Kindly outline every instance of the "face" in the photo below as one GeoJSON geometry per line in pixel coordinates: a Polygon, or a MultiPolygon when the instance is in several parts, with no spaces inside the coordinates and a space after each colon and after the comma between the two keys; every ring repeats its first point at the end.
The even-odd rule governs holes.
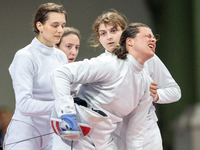
{"type": "Polygon", "coordinates": [[[106,50],[111,52],[115,46],[119,43],[122,32],[122,30],[120,26],[116,27],[118,28],[115,27],[111,24],[100,24],[99,29],[99,41],[106,50]]]}
{"type": "Polygon", "coordinates": [[[77,35],[73,34],[69,34],[69,35],[63,37],[60,44],[59,49],[63,51],[66,55],[68,59],[68,61],[69,63],[74,62],[77,56],[79,51],[80,41],[79,37],[77,35]]]}
{"type": "Polygon", "coordinates": [[[147,60],[154,56],[156,45],[156,39],[153,34],[151,30],[152,29],[150,29],[146,27],[139,27],[139,33],[137,34],[135,38],[129,40],[132,41],[129,43],[131,48],[130,47],[128,51],[131,55],[131,53],[135,55],[141,64],[142,64],[147,60]]]}
{"type": "Polygon", "coordinates": [[[49,13],[48,14],[48,20],[43,24],[42,24],[39,22],[36,23],[36,25],[38,29],[40,32],[38,36],[38,40],[45,45],[51,47],[53,46],[53,44],[59,43],[61,37],[64,32],[64,30],[63,29],[66,23],[65,16],[64,14],[55,12],[51,12],[49,13]]]}

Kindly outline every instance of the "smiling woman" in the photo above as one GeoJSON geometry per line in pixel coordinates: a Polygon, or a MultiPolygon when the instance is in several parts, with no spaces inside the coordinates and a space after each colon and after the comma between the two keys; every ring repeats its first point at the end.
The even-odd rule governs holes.
{"type": "Polygon", "coordinates": [[[63,29],[66,23],[67,14],[64,10],[62,6],[52,3],[47,3],[39,6],[38,10],[36,12],[33,23],[33,29],[37,36],[33,39],[31,43],[25,47],[17,51],[11,64],[9,70],[13,83],[13,87],[15,92],[16,106],[15,112],[10,123],[5,136],[4,147],[5,150],[17,149],[40,150],[48,150],[52,148],[52,129],[49,122],[54,100],[49,74],[55,69],[59,66],[67,63],[67,58],[63,52],[55,48],[54,44],[58,43],[64,31],[63,29]]]}

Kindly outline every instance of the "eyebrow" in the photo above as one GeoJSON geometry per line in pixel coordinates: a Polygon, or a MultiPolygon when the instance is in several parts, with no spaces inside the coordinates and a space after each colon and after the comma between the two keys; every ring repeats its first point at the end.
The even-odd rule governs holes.
{"type": "MultiPolygon", "coordinates": [[[[108,30],[117,29],[116,27],[115,27],[113,27],[108,30]]],[[[102,32],[106,30],[101,30],[98,32],[102,32]]]]}
{"type": "MultiPolygon", "coordinates": [[[[61,24],[58,22],[50,22],[53,24],[61,24]]],[[[64,24],[66,24],[66,22],[61,23],[64,24]]]]}
{"type": "Polygon", "coordinates": [[[77,45],[69,42],[70,43],[65,43],[65,45],[73,45],[80,46],[80,44],[77,45]]]}
{"type": "Polygon", "coordinates": [[[105,32],[105,30],[101,30],[98,32],[105,32]]]}

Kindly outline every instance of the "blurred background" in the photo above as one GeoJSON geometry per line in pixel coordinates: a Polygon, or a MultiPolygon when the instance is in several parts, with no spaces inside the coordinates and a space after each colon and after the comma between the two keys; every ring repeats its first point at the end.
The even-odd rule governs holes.
{"type": "Polygon", "coordinates": [[[200,118],[200,107],[198,102],[200,101],[200,75],[200,59],[197,58],[200,56],[200,1],[198,0],[185,1],[179,0],[169,0],[165,1],[157,0],[73,0],[16,0],[1,0],[0,13],[0,42],[1,46],[0,55],[0,66],[1,70],[0,75],[1,76],[0,81],[0,107],[6,107],[13,111],[15,107],[15,101],[14,92],[12,86],[12,82],[8,70],[9,65],[10,65],[16,51],[29,44],[35,36],[34,32],[32,30],[32,19],[39,5],[48,2],[52,2],[63,5],[68,14],[67,22],[66,26],[74,27],[80,30],[82,39],[79,54],[76,60],[80,60],[97,56],[105,50],[102,48],[95,48],[90,47],[88,40],[92,32],[92,25],[97,16],[110,9],[113,8],[122,13],[128,18],[129,22],[141,22],[146,24],[152,28],[154,34],[160,34],[160,39],[157,43],[156,53],[166,66],[180,87],[182,92],[182,97],[178,102],[170,104],[156,105],[157,111],[156,111],[159,119],[158,123],[160,127],[163,139],[164,150],[197,150],[200,146],[198,141],[200,140],[200,118]]]}

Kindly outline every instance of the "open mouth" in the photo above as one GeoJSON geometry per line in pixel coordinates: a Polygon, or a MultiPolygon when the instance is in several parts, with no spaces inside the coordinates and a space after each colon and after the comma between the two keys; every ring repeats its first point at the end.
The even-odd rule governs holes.
{"type": "Polygon", "coordinates": [[[74,58],[69,58],[68,60],[71,62],[75,61],[74,60],[74,58]]]}
{"type": "Polygon", "coordinates": [[[148,46],[154,53],[155,51],[155,46],[151,44],[149,44],[148,46]]]}
{"type": "Polygon", "coordinates": [[[148,46],[151,48],[155,47],[154,46],[150,44],[148,46]]]}

